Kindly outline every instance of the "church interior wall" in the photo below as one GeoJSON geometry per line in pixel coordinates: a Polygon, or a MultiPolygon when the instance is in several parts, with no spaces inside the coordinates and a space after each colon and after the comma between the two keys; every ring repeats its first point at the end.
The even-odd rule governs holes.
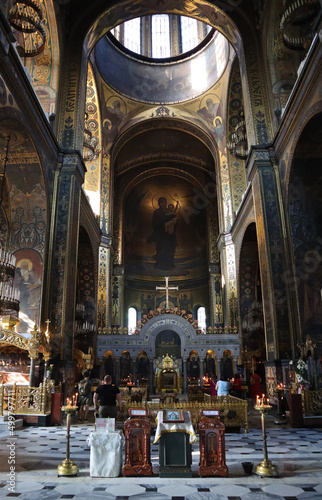
{"type": "MultiPolygon", "coordinates": [[[[165,308],[166,294],[154,288],[163,285],[165,275],[178,290],[169,293],[170,308],[177,307],[195,315],[197,306],[206,306],[208,325],[214,318],[215,301],[212,286],[224,277],[226,281],[217,294],[225,302],[223,324],[240,334],[229,338],[210,335],[198,335],[191,325],[189,342],[185,336],[183,322],[179,328],[183,357],[195,350],[201,359],[211,347],[219,364],[225,350],[231,350],[233,361],[244,347],[258,358],[279,356],[278,345],[284,335],[292,346],[282,351],[290,356],[294,353],[294,345],[310,334],[321,346],[321,226],[320,222],[321,176],[321,95],[319,87],[321,72],[321,41],[315,38],[308,53],[304,50],[296,52],[283,44],[279,27],[280,3],[266,3],[266,16],[255,2],[255,22],[204,3],[197,16],[206,20],[217,18],[215,24],[231,43],[230,54],[225,70],[217,82],[202,94],[188,101],[157,105],[126,97],[106,83],[99,71],[93,49],[86,79],[87,55],[97,41],[117,20],[134,17],[134,12],[115,2],[103,13],[96,12],[97,27],[89,27],[94,18],[93,5],[85,5],[81,18],[76,15],[69,34],[64,33],[60,20],[69,21],[55,0],[45,1],[47,40],[45,50],[41,55],[26,61],[20,58],[6,36],[7,47],[0,56],[5,63],[0,76],[0,136],[1,160],[4,156],[7,134],[11,134],[10,152],[7,170],[8,189],[4,191],[1,213],[2,237],[17,258],[16,284],[22,290],[21,311],[31,323],[43,323],[49,315],[55,334],[55,354],[71,359],[73,327],[80,328],[74,338],[74,347],[83,351],[95,346],[99,316],[102,328],[127,326],[127,310],[131,305],[137,309],[139,320],[152,309],[165,308]],[[170,227],[165,263],[160,257],[153,220],[161,197],[173,205],[175,223],[170,227]],[[249,157],[235,158],[227,149],[237,124],[245,117],[249,157]],[[94,162],[84,162],[81,158],[85,109],[100,152],[94,162]],[[93,212],[85,195],[89,191],[101,195],[99,211],[93,212]],[[83,317],[76,318],[77,304],[85,307],[83,317]],[[276,302],[276,291],[282,290],[283,305],[276,302]],[[65,338],[68,348],[63,354],[58,345],[65,338]],[[103,265],[103,248],[109,264],[103,265]],[[98,286],[104,287],[104,294],[99,295],[98,286]],[[57,117],[53,122],[48,120],[54,113],[57,117]]],[[[98,348],[99,357],[108,349],[116,360],[130,341],[129,354],[133,362],[138,364],[140,352],[151,358],[155,353],[153,326],[159,319],[148,318],[140,333],[129,340],[125,335],[107,335],[98,348]]],[[[138,14],[145,12],[146,2],[138,2],[138,14]]],[[[24,316],[18,328],[24,332],[28,323],[24,316]]],[[[165,7],[172,12],[176,7],[172,1],[165,7]]],[[[148,11],[158,11],[153,1],[148,11]]],[[[8,13],[9,0],[3,12],[8,13]]]]}

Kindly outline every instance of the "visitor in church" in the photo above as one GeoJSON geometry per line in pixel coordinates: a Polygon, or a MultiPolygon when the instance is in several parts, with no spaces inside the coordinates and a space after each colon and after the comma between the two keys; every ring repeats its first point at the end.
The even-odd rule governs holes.
{"type": "Polygon", "coordinates": [[[242,392],[242,382],[240,378],[240,374],[236,373],[234,378],[233,381],[233,395],[238,398],[241,398],[242,392]]]}
{"type": "Polygon", "coordinates": [[[256,401],[256,397],[259,396],[259,397],[262,395],[261,378],[258,373],[256,369],[251,376],[250,380],[251,388],[251,399],[254,401],[256,401]]]}
{"type": "Polygon", "coordinates": [[[92,403],[92,384],[89,378],[90,374],[88,370],[84,370],[83,375],[84,379],[81,380],[78,385],[79,401],[79,421],[83,423],[83,410],[84,412],[84,421],[86,422],[88,421],[87,417],[88,415],[89,407],[92,403]]]}
{"type": "Polygon", "coordinates": [[[217,395],[218,396],[225,396],[229,394],[230,385],[230,381],[224,376],[222,376],[218,381],[216,385],[217,395]]]}
{"type": "Polygon", "coordinates": [[[215,374],[212,374],[211,377],[210,382],[211,398],[217,396],[217,392],[216,385],[217,387],[217,382],[215,374]]]}
{"type": "Polygon", "coordinates": [[[99,386],[96,390],[94,394],[94,411],[99,414],[99,418],[108,418],[108,417],[116,419],[117,415],[117,403],[120,410],[122,406],[122,397],[120,391],[118,387],[112,384],[112,378],[110,375],[106,375],[103,380],[103,384],[99,386]],[[98,406],[98,401],[100,402],[100,406],[98,406]]]}

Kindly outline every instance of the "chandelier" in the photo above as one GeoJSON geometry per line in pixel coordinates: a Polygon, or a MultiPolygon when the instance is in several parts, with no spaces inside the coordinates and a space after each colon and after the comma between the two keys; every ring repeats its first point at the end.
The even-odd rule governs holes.
{"type": "Polygon", "coordinates": [[[281,18],[280,27],[283,37],[284,44],[290,49],[303,50],[312,39],[312,28],[313,22],[320,9],[320,0],[286,0],[284,3],[284,7],[281,18]]]}
{"type": "Polygon", "coordinates": [[[235,131],[230,134],[230,141],[227,146],[228,149],[233,156],[239,159],[245,160],[248,155],[248,149],[246,129],[246,124],[245,120],[241,120],[235,127],[235,131]]]}
{"type": "Polygon", "coordinates": [[[97,147],[98,145],[98,138],[94,136],[88,126],[88,115],[86,112],[85,115],[84,132],[83,149],[83,158],[85,162],[90,161],[96,160],[101,152],[101,150],[97,147]]]}
{"type": "Polygon", "coordinates": [[[13,28],[22,33],[22,36],[16,36],[18,44],[17,49],[21,57],[33,57],[41,53],[45,47],[46,37],[46,33],[43,21],[43,12],[40,3],[36,0],[12,0],[12,4],[10,9],[8,18],[9,22],[13,28]]]}

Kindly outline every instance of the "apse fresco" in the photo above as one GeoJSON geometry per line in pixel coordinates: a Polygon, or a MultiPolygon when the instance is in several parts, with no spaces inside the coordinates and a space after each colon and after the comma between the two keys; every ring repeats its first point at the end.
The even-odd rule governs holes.
{"type": "Polygon", "coordinates": [[[197,202],[195,188],[186,180],[173,176],[158,176],[139,184],[131,192],[125,201],[124,214],[124,260],[127,274],[137,276],[173,276],[192,279],[191,278],[207,276],[206,229],[205,208],[199,208],[202,204],[197,202]]]}

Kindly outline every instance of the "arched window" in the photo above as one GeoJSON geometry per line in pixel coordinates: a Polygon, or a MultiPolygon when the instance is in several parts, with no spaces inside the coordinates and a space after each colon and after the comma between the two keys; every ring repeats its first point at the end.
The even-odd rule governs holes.
{"type": "Polygon", "coordinates": [[[128,333],[130,334],[134,334],[136,329],[137,323],[137,312],[135,308],[134,307],[130,307],[128,310],[128,333]]]}
{"type": "Polygon", "coordinates": [[[206,312],[205,307],[199,307],[197,311],[197,317],[198,325],[198,329],[205,333],[206,333],[206,312]]]}

